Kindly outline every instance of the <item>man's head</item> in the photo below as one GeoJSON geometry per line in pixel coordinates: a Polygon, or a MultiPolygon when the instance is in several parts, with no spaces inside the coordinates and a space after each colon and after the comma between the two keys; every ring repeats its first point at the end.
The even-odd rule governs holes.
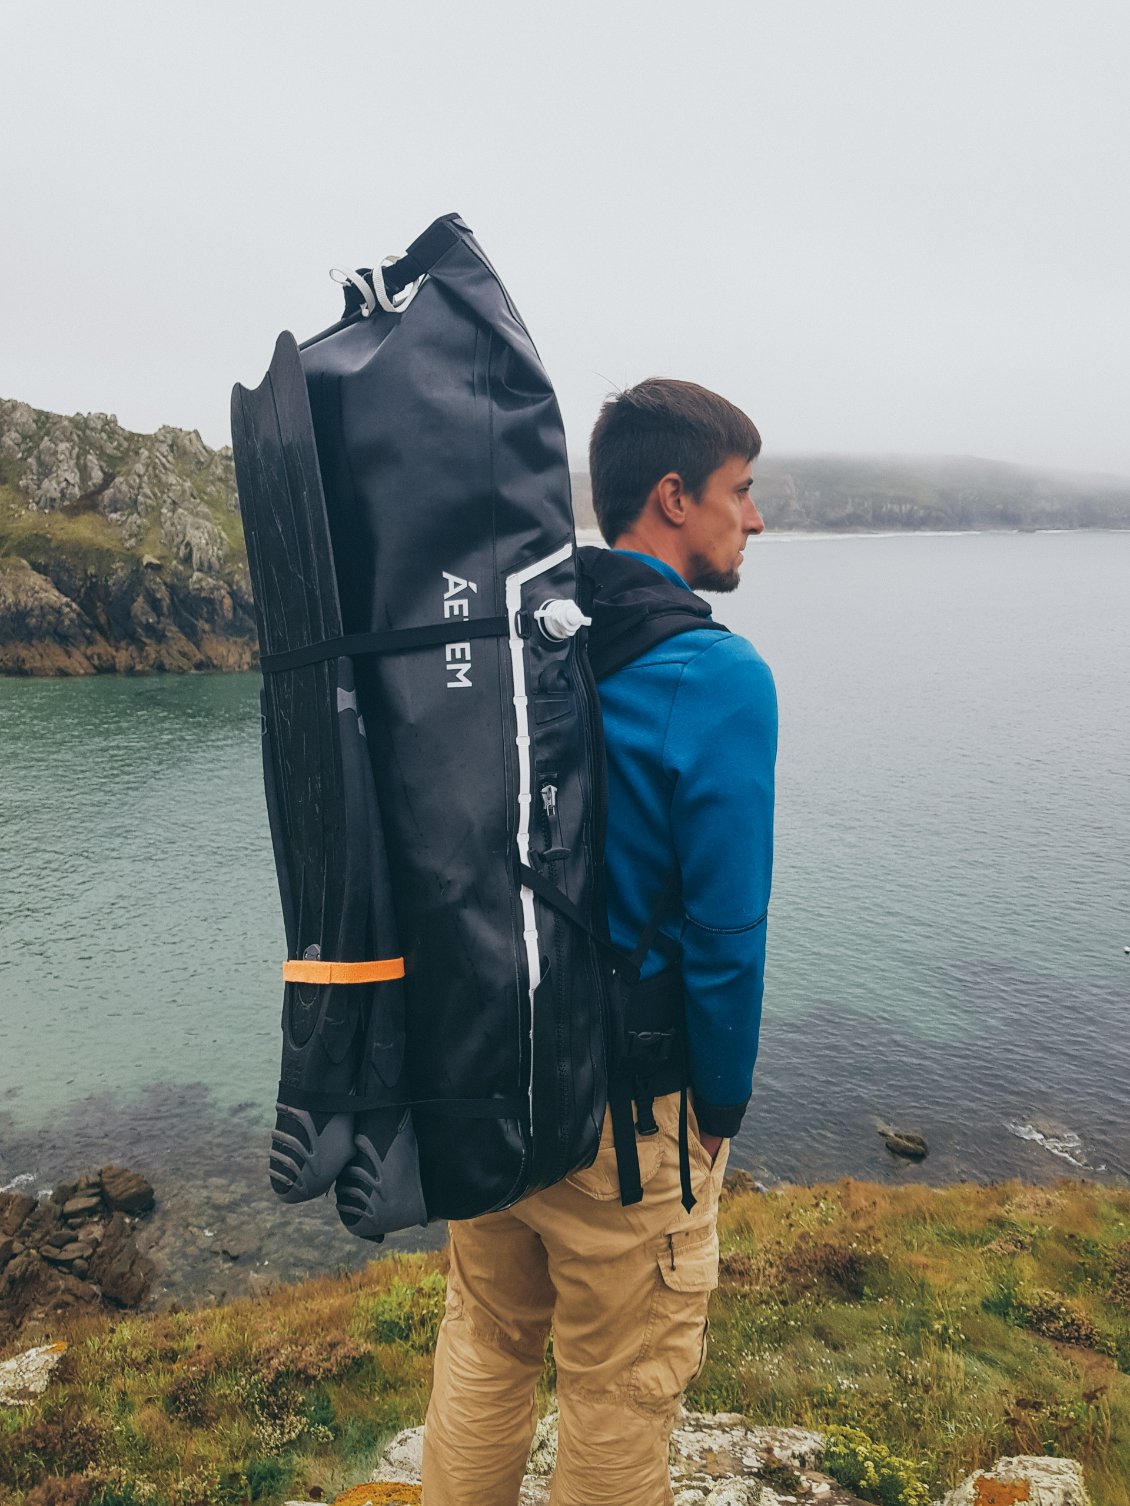
{"type": "Polygon", "coordinates": [[[691,382],[651,378],[605,401],[589,442],[594,508],[601,531],[608,544],[652,554],[670,564],[696,589],[726,591],[736,588],[745,543],[751,533],[762,533],[764,524],[751,498],[752,461],[760,452],[761,440],[755,425],[740,409],[714,393],[691,382]]]}

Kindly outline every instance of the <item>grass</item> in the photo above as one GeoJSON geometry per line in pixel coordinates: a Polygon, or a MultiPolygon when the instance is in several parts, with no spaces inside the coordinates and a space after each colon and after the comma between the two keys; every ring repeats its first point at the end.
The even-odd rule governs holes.
{"type": "Polygon", "coordinates": [[[0,486],[0,568],[6,560],[25,559],[35,567],[60,556],[100,573],[121,562],[132,564],[140,561],[141,551],[128,550],[117,530],[105,517],[94,511],[70,512],[62,510],[34,513],[11,487],[0,486]]]}
{"type": "MultiPolygon", "coordinates": [[[[24,558],[40,570],[56,560],[99,574],[120,563],[136,567],[147,554],[169,568],[177,564],[161,536],[160,509],[156,509],[132,544],[126,544],[120,529],[99,511],[98,492],[49,511],[32,511],[19,486],[26,463],[17,457],[0,457],[0,569],[5,559],[24,558]]],[[[191,493],[193,511],[206,515],[219,531],[224,546],[224,573],[245,565],[246,550],[229,470],[212,456],[205,465],[185,447],[182,436],[174,439],[168,471],[151,473],[150,481],[160,496],[163,480],[181,482],[191,493]]],[[[103,437],[113,447],[91,450],[80,416],[73,421],[75,442],[82,455],[96,454],[106,480],[129,473],[144,450],[154,448],[154,436],[137,434],[118,428],[103,437]]],[[[57,419],[47,412],[37,412],[35,433],[21,447],[29,455],[57,419]]]]}
{"type": "Polygon", "coordinates": [[[936,1494],[1003,1454],[1061,1454],[1082,1461],[1095,1501],[1111,1506],[1130,1504],[1130,1192],[1069,1182],[1050,1190],[1020,1186],[886,1189],[848,1181],[836,1185],[733,1200],[722,1208],[722,1283],[712,1311],[711,1361],[687,1400],[708,1410],[741,1410],[757,1423],[854,1428],[912,1462],[936,1494]]]}
{"type": "MultiPolygon", "coordinates": [[[[829,1464],[839,1477],[884,1506],[921,1506],[973,1469],[1006,1454],[1051,1452],[1081,1460],[1096,1506],[1130,1506],[1130,1192],[1070,1182],[1044,1190],[1011,1183],[994,1187],[890,1188],[849,1182],[729,1197],[720,1218],[723,1261],[707,1367],[687,1397],[690,1407],[743,1412],[751,1421],[830,1429],[829,1464]]],[[[0,1502],[5,1506],[231,1506],[248,1501],[273,1503],[320,1488],[326,1499],[367,1476],[389,1436],[423,1419],[443,1294],[442,1256],[418,1255],[378,1259],[359,1275],[321,1278],[216,1309],[73,1322],[61,1373],[44,1398],[26,1409],[0,1409],[0,1502]]],[[[552,1364],[541,1401],[551,1403],[552,1364]]]]}

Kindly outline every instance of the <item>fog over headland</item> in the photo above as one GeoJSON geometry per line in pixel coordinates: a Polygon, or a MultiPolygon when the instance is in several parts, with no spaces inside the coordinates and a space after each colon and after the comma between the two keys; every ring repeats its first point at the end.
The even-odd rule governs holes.
{"type": "Polygon", "coordinates": [[[110,410],[129,428],[196,427],[210,445],[226,442],[230,383],[259,380],[279,327],[307,335],[336,319],[340,300],[325,271],[398,251],[436,215],[456,209],[470,222],[521,308],[558,389],[575,464],[603,394],[655,372],[690,377],[726,392],[756,417],[770,453],[974,455],[1062,471],[1130,474],[1130,297],[1130,205],[1122,188],[1130,134],[1130,99],[1124,87],[1130,11],[1117,0],[1077,7],[1037,0],[910,7],[892,0],[678,4],[436,4],[418,12],[382,2],[332,13],[295,0],[173,0],[162,6],[12,0],[4,7],[5,87],[0,97],[0,185],[8,227],[0,243],[0,394],[59,412],[110,410]]]}

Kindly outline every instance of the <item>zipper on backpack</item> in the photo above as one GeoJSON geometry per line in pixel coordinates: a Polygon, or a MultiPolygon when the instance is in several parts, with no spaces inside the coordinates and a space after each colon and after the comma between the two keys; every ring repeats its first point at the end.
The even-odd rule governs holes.
{"type": "MultiPolygon", "coordinates": [[[[567,856],[569,850],[564,843],[558,805],[558,788],[555,783],[547,782],[541,786],[540,793],[544,818],[544,824],[548,844],[541,856],[544,861],[552,862],[567,856]]],[[[557,777],[549,775],[550,779],[557,777]]]]}

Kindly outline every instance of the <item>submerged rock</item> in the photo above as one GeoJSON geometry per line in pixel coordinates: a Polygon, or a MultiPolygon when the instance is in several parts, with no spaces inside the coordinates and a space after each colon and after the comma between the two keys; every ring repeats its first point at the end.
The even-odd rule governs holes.
{"type": "Polygon", "coordinates": [[[928,1154],[928,1146],[925,1138],[916,1133],[881,1127],[879,1131],[885,1142],[887,1149],[897,1157],[916,1162],[924,1160],[928,1154]]]}
{"type": "Polygon", "coordinates": [[[148,1211],[154,1206],[155,1198],[153,1186],[140,1174],[120,1167],[108,1166],[101,1170],[102,1194],[110,1209],[132,1214],[140,1214],[148,1211]]]}

